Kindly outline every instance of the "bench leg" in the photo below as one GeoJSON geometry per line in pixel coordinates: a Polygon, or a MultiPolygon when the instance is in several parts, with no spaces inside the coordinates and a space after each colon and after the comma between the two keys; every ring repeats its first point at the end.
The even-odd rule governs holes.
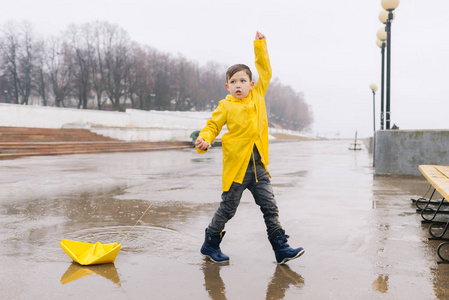
{"type": "MultiPolygon", "coordinates": [[[[417,199],[413,199],[412,197],[411,201],[416,204],[414,205],[417,207],[417,211],[421,211],[423,208],[418,205],[422,203],[425,204],[429,202],[429,199],[426,199],[426,196],[432,188],[432,185],[429,185],[429,187],[424,196],[417,199]]],[[[429,204],[434,204],[439,205],[437,204],[439,203],[434,201],[429,204]]],[[[430,200],[431,199],[435,191],[435,189],[434,188],[432,195],[430,196],[430,200]]]]}
{"type": "Polygon", "coordinates": [[[444,238],[444,236],[446,233],[449,227],[449,222],[448,220],[445,224],[445,225],[441,234],[437,235],[435,235],[432,231],[433,227],[436,226],[440,226],[442,225],[441,222],[435,223],[431,223],[429,227],[429,233],[432,237],[428,239],[431,240],[442,240],[449,241],[449,238],[444,238]],[[438,224],[439,223],[441,224],[438,224]]]}
{"type": "MultiPolygon", "coordinates": [[[[436,205],[449,206],[449,202],[445,202],[441,203],[441,201],[430,201],[429,203],[429,200],[425,198],[421,198],[417,199],[412,199],[417,207],[416,212],[420,212],[424,209],[419,205],[422,204],[427,204],[436,206],[436,205]]],[[[427,211],[434,211],[434,209],[430,207],[428,207],[427,211]]]]}
{"type": "MultiPolygon", "coordinates": [[[[416,211],[419,212],[424,211],[422,210],[430,211],[434,211],[434,209],[429,207],[429,205],[438,205],[441,203],[438,201],[432,201],[432,199],[436,191],[436,189],[433,189],[433,191],[428,200],[424,197],[422,197],[414,201],[417,208],[416,211]],[[419,204],[425,204],[424,206],[420,206],[419,204]]],[[[412,200],[413,202],[413,199],[412,200]]]]}
{"type": "Polygon", "coordinates": [[[444,258],[441,252],[443,247],[448,246],[449,244],[449,242],[444,242],[440,244],[437,249],[437,254],[441,261],[437,261],[438,264],[447,264],[449,263],[449,259],[444,258]]]}
{"type": "Polygon", "coordinates": [[[435,190],[434,190],[431,197],[425,207],[422,209],[421,213],[421,217],[426,221],[433,221],[436,216],[438,213],[442,213],[440,210],[440,209],[443,204],[445,199],[443,197],[442,199],[439,203],[439,204],[436,210],[429,208],[429,205],[433,196],[435,192],[435,190]],[[429,219],[424,216],[425,213],[432,213],[433,211],[433,216],[429,219]]]}

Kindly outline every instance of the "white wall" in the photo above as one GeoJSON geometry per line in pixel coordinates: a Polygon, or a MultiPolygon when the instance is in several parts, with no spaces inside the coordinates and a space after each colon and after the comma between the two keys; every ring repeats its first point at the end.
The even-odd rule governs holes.
{"type": "MultiPolygon", "coordinates": [[[[133,109],[128,109],[124,112],[118,112],[90,110],[11,104],[0,103],[0,126],[13,127],[52,128],[83,128],[102,135],[127,141],[191,141],[190,135],[193,131],[200,130],[204,127],[213,112],[190,112],[168,111],[145,111],[133,109]]],[[[289,130],[278,129],[270,128],[270,133],[284,133],[292,135],[307,136],[306,134],[289,130]]],[[[219,139],[227,130],[225,126],[218,137],[219,139]]]]}
{"type": "Polygon", "coordinates": [[[179,112],[157,111],[144,111],[132,109],[127,109],[126,112],[116,112],[93,110],[82,110],[78,109],[8,104],[0,103],[0,126],[17,127],[46,128],[84,128],[103,135],[129,141],[190,141],[190,135],[193,131],[200,130],[204,127],[212,112],[179,112]]]}

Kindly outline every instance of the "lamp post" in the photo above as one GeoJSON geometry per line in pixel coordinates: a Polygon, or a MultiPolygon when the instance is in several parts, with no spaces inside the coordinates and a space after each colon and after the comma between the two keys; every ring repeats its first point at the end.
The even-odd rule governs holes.
{"type": "Polygon", "coordinates": [[[369,86],[372,91],[373,95],[373,133],[373,168],[375,165],[375,140],[376,140],[375,136],[376,132],[375,117],[375,92],[376,92],[378,88],[376,84],[375,83],[371,83],[370,86],[369,86]]]}
{"type": "Polygon", "coordinates": [[[384,27],[382,27],[378,30],[377,35],[377,42],[376,40],[377,45],[381,48],[381,96],[380,125],[380,129],[383,130],[384,128],[384,111],[385,113],[384,104],[384,97],[385,91],[384,87],[385,67],[385,53],[386,41],[385,43],[386,37],[386,32],[384,27]]]}
{"type": "Polygon", "coordinates": [[[388,16],[386,22],[386,28],[385,28],[387,35],[387,68],[386,89],[386,129],[390,129],[390,93],[391,71],[391,23],[394,18],[393,12],[399,4],[400,0],[381,0],[381,4],[384,9],[388,12],[388,16]]]}
{"type": "MultiPolygon", "coordinates": [[[[376,43],[381,49],[381,58],[382,62],[381,63],[382,67],[381,84],[381,124],[380,129],[383,130],[384,128],[384,123],[385,119],[384,116],[385,110],[384,105],[385,101],[384,99],[385,91],[384,87],[385,67],[385,51],[387,35],[385,29],[385,27],[382,27],[382,28],[378,30],[377,37],[378,39],[376,43]]],[[[388,12],[384,9],[382,9],[379,14],[379,20],[385,25],[388,19],[388,12]]],[[[395,16],[395,12],[393,12],[393,21],[395,16]]]]}
{"type": "Polygon", "coordinates": [[[384,104],[384,87],[385,67],[385,52],[386,42],[384,41],[378,40],[376,41],[377,45],[381,48],[381,95],[380,122],[380,129],[384,131],[384,111],[385,113],[384,104]]]}

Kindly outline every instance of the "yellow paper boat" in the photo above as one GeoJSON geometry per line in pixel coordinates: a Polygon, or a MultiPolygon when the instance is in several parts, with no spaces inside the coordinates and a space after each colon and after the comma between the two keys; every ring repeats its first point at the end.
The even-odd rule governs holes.
{"type": "Polygon", "coordinates": [[[88,243],[66,240],[62,240],[60,244],[62,248],[71,259],[81,265],[90,265],[110,263],[114,262],[115,259],[120,249],[121,245],[117,243],[103,244],[99,242],[95,243],[88,243]]]}

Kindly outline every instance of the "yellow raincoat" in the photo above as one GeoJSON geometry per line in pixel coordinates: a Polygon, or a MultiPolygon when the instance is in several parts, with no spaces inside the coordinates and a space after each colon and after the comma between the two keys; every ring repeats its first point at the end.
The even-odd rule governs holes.
{"type": "MultiPolygon", "coordinates": [[[[265,101],[264,99],[272,74],[267,48],[266,40],[254,40],[255,62],[259,77],[257,82],[246,98],[238,99],[229,94],[225,99],[220,101],[218,106],[198,136],[211,144],[216,137],[220,132],[223,126],[227,124],[228,132],[224,134],[222,138],[223,162],[222,187],[223,191],[228,191],[234,181],[238,183],[242,183],[255,144],[261,156],[261,161],[268,173],[267,166],[269,164],[268,141],[268,124],[265,101]]],[[[202,154],[207,151],[201,150],[197,148],[198,153],[202,154]]]]}

